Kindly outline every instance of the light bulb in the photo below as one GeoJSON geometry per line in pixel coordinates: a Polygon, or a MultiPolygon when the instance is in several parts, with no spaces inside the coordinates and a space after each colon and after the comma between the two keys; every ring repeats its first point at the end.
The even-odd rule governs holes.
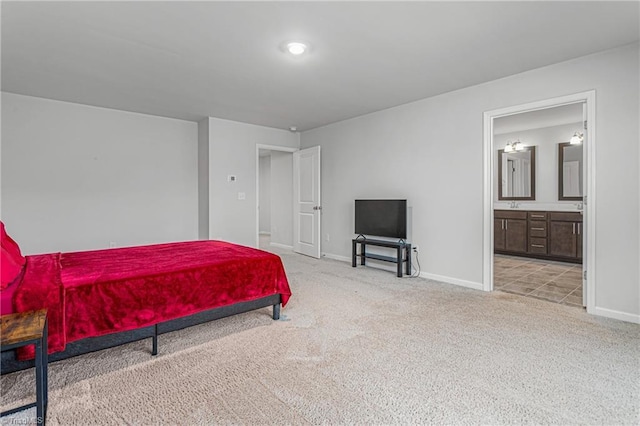
{"type": "Polygon", "coordinates": [[[307,47],[304,43],[296,42],[291,42],[287,44],[287,49],[291,54],[296,55],[300,55],[304,53],[306,51],[307,47]]]}
{"type": "Polygon", "coordinates": [[[583,134],[578,132],[575,132],[573,136],[572,136],[570,140],[570,144],[574,144],[574,145],[582,143],[583,138],[583,134]]]}

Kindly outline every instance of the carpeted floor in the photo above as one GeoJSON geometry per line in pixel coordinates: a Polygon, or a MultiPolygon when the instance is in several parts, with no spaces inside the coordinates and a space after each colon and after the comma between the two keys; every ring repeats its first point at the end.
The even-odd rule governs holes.
{"type": "MultiPolygon", "coordinates": [[[[149,355],[151,339],[50,364],[48,424],[58,424],[452,424],[638,424],[640,420],[640,326],[586,315],[584,310],[501,292],[487,293],[422,279],[396,278],[393,273],[329,260],[317,260],[281,251],[294,294],[280,321],[271,321],[269,308],[201,325],[160,337],[160,354],[154,358],[149,355]]],[[[31,370],[1,377],[3,410],[33,399],[33,374],[31,370]]],[[[3,419],[3,424],[16,424],[36,413],[30,409],[13,418],[3,419]]]]}

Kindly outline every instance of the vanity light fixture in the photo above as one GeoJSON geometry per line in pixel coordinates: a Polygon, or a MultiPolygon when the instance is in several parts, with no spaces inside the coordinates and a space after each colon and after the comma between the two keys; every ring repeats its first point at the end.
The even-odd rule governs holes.
{"type": "Polygon", "coordinates": [[[575,145],[581,144],[583,142],[584,134],[578,131],[576,131],[570,140],[570,144],[575,145]]]}
{"type": "Polygon", "coordinates": [[[523,143],[518,139],[515,141],[508,141],[505,147],[504,152],[511,152],[520,151],[524,150],[525,147],[523,143]]]}

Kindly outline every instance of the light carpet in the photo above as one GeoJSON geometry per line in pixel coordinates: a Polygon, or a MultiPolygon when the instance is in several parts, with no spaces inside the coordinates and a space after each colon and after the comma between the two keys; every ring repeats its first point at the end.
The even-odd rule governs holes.
{"type": "MultiPolygon", "coordinates": [[[[150,339],[50,364],[48,424],[248,424],[640,424],[640,326],[588,315],[581,309],[499,292],[487,293],[423,279],[396,278],[391,272],[329,260],[318,260],[280,251],[294,294],[280,321],[273,321],[267,308],[159,336],[159,356],[150,357],[150,339]]],[[[32,400],[34,396],[33,370],[6,375],[1,377],[3,410],[32,400]]],[[[2,422],[10,425],[35,416],[35,410],[27,410],[2,422]]]]}

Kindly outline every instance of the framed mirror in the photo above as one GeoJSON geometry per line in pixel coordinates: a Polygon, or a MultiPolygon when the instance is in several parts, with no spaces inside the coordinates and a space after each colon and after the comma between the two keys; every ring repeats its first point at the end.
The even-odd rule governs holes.
{"type": "Polygon", "coordinates": [[[558,144],[559,149],[558,154],[558,200],[582,200],[584,195],[583,190],[583,144],[573,144],[567,142],[558,144]]]}
{"type": "Polygon", "coordinates": [[[498,151],[498,200],[535,200],[535,146],[526,147],[519,151],[506,152],[502,149],[498,151]]]}

